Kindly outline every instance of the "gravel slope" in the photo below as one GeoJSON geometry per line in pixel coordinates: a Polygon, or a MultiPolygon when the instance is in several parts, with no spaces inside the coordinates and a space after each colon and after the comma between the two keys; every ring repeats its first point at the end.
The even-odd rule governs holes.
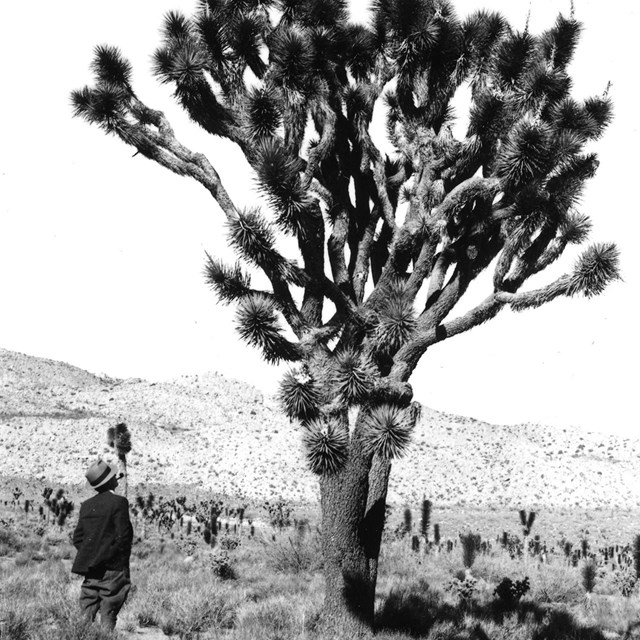
{"type": "MultiPolygon", "coordinates": [[[[266,398],[252,386],[214,374],[182,377],[173,381],[154,383],[138,379],[119,380],[99,377],[67,364],[0,350],[0,473],[67,483],[77,482],[89,461],[109,453],[105,441],[107,427],[124,419],[132,432],[134,448],[129,457],[131,483],[190,483],[232,495],[243,494],[259,500],[280,496],[294,501],[315,502],[318,496],[316,479],[306,468],[297,428],[280,414],[274,398],[266,398]]],[[[494,425],[425,408],[409,454],[394,464],[389,495],[391,503],[404,504],[428,496],[440,504],[499,505],[519,507],[556,506],[635,508],[640,505],[640,441],[532,424],[510,426],[494,425]]]]}

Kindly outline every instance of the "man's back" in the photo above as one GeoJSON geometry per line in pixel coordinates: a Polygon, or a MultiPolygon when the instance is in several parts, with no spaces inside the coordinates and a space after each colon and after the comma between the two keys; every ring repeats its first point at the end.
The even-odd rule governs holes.
{"type": "Polygon", "coordinates": [[[75,530],[73,542],[78,552],[72,567],[73,573],[86,574],[90,569],[101,568],[112,570],[128,569],[132,542],[133,532],[129,517],[128,500],[109,491],[104,491],[87,500],[81,505],[78,524],[75,530]]]}

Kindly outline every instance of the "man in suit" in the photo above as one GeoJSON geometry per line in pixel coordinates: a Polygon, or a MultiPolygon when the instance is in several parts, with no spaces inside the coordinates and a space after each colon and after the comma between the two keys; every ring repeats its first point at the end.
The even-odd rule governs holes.
{"type": "Polygon", "coordinates": [[[101,624],[108,629],[114,630],[118,614],[131,588],[129,568],[133,531],[129,516],[129,505],[127,499],[114,493],[118,483],[116,472],[103,461],[99,460],[90,466],[85,475],[91,487],[97,491],[96,495],[82,503],[78,522],[74,532],[73,543],[78,551],[71,571],[84,576],[80,597],[80,607],[92,621],[99,610],[101,624]]]}

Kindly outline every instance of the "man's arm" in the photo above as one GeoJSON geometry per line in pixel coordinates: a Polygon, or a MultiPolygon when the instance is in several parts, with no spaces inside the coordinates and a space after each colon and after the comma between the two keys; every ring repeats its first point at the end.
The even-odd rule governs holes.
{"type": "Polygon", "coordinates": [[[83,510],[81,505],[78,521],[73,534],[73,543],[74,547],[78,550],[82,543],[84,538],[83,517],[83,510]]]}
{"type": "Polygon", "coordinates": [[[129,515],[129,505],[126,498],[122,498],[118,503],[114,514],[115,536],[116,544],[121,554],[121,557],[125,558],[128,565],[133,539],[133,529],[129,515]]]}

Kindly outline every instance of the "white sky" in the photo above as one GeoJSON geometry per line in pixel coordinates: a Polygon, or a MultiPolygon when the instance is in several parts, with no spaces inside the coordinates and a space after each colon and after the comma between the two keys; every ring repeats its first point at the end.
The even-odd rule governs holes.
{"type": "MultiPolygon", "coordinates": [[[[129,147],[71,115],[69,92],[92,81],[88,68],[95,44],[116,44],[133,63],[135,91],[148,105],[165,110],[182,142],[208,155],[238,206],[251,205],[255,200],[254,185],[236,148],[206,136],[171,103],[170,89],[150,77],[150,56],[159,43],[158,31],[164,13],[173,8],[191,12],[193,0],[115,0],[105,3],[70,0],[59,2],[4,3],[0,32],[3,85],[0,130],[0,347],[62,360],[98,373],[154,379],[212,370],[253,383],[268,392],[276,388],[279,372],[262,362],[258,353],[238,341],[232,325],[233,309],[219,306],[203,281],[204,250],[225,257],[223,215],[208,193],[196,182],[180,178],[138,155],[129,147]]],[[[602,165],[583,198],[582,211],[593,217],[592,241],[616,241],[621,249],[624,282],[615,283],[598,300],[558,300],[541,309],[516,315],[506,311],[488,325],[434,347],[428,352],[411,380],[417,399],[434,408],[500,423],[541,422],[559,426],[574,425],[633,436],[639,345],[635,319],[640,266],[636,245],[640,227],[634,193],[638,179],[637,6],[633,2],[575,0],[576,14],[586,27],[572,69],[575,97],[600,94],[611,80],[616,119],[596,146],[602,165]]],[[[455,3],[461,17],[484,5],[501,11],[518,27],[524,27],[530,0],[461,0],[455,3]]],[[[534,0],[529,27],[536,33],[552,25],[559,8],[569,11],[569,1],[534,0]]],[[[485,297],[487,288],[470,292],[469,299],[485,297]]],[[[361,14],[366,3],[355,0],[354,11],[361,14]]],[[[570,270],[573,257],[562,263],[570,270]]]]}

